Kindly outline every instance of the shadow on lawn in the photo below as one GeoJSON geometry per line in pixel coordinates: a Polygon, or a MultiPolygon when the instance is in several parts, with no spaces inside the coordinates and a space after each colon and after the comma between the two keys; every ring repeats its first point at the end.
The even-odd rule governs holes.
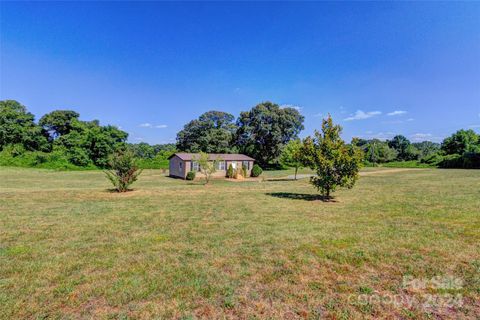
{"type": "Polygon", "coordinates": [[[267,193],[265,194],[274,197],[288,199],[298,200],[313,201],[319,200],[325,202],[337,202],[331,197],[327,197],[317,194],[302,194],[298,193],[278,192],[275,192],[271,193],[267,193]]]}

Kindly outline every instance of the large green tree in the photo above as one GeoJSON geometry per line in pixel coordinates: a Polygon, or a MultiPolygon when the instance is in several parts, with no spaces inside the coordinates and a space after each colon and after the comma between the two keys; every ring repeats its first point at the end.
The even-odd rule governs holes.
{"type": "Polygon", "coordinates": [[[48,133],[50,139],[52,140],[62,135],[68,134],[78,126],[79,113],[71,110],[56,110],[47,114],[40,118],[39,123],[48,133]]]}
{"type": "Polygon", "coordinates": [[[240,151],[256,159],[257,163],[263,166],[278,162],[283,148],[290,140],[297,138],[300,131],[304,129],[303,123],[304,118],[295,108],[282,108],[277,104],[270,102],[263,102],[254,107],[249,111],[241,113],[237,123],[238,127],[237,136],[237,141],[240,151]]]}
{"type": "Polygon", "coordinates": [[[184,126],[184,129],[177,133],[177,148],[182,151],[191,152],[224,153],[233,153],[237,150],[234,144],[235,133],[237,128],[234,122],[234,116],[228,113],[217,111],[208,111],[200,116],[199,118],[191,121],[184,126]]]}
{"type": "Polygon", "coordinates": [[[404,135],[396,135],[392,140],[388,140],[388,146],[396,150],[398,154],[397,157],[398,160],[406,161],[411,160],[417,160],[419,156],[419,152],[404,135]]]}
{"type": "Polygon", "coordinates": [[[4,100],[0,102],[0,149],[7,145],[19,144],[28,150],[40,150],[45,151],[49,149],[49,145],[44,135],[41,127],[34,123],[34,115],[27,111],[26,107],[14,100],[4,100]]]}
{"type": "Polygon", "coordinates": [[[467,152],[480,152],[480,136],[476,134],[474,130],[464,130],[462,129],[451,135],[451,136],[444,139],[441,145],[441,149],[444,153],[448,155],[453,154],[457,154],[461,155],[467,152]]]}
{"type": "Polygon", "coordinates": [[[311,177],[311,182],[321,193],[326,199],[330,198],[331,193],[335,191],[338,187],[343,187],[352,188],[359,177],[358,173],[361,166],[363,155],[361,150],[353,144],[348,145],[342,140],[340,136],[342,129],[339,125],[334,125],[331,116],[326,119],[322,120],[322,132],[316,131],[313,137],[308,137],[304,140],[303,145],[304,164],[316,172],[316,176],[311,177]]]}

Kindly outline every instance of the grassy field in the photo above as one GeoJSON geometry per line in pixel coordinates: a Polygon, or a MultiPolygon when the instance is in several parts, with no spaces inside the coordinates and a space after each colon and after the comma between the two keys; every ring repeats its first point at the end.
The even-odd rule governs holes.
{"type": "MultiPolygon", "coordinates": [[[[354,189],[338,191],[334,202],[321,202],[307,180],[233,183],[226,181],[215,181],[209,186],[164,177],[159,170],[145,170],[132,192],[117,194],[108,191],[109,184],[100,171],[61,172],[16,168],[0,168],[0,319],[38,318],[171,319],[221,318],[242,319],[453,318],[478,318],[480,314],[480,170],[397,169],[368,168],[354,189]],[[458,279],[455,287],[439,288],[431,279],[458,279]],[[417,284],[405,283],[405,279],[415,279],[417,284]]],[[[269,176],[278,178],[291,173],[268,172],[269,176]]]]}

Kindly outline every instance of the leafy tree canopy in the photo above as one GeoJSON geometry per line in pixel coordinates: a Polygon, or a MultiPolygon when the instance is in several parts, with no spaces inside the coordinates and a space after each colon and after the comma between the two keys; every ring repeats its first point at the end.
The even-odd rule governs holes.
{"type": "Polygon", "coordinates": [[[268,164],[278,162],[283,147],[291,140],[297,137],[300,131],[304,129],[303,123],[304,118],[295,108],[282,108],[278,105],[268,101],[259,104],[247,112],[242,112],[237,122],[238,127],[237,136],[237,142],[242,152],[255,158],[258,163],[263,166],[268,166],[268,164]]]}
{"type": "Polygon", "coordinates": [[[57,110],[49,113],[43,116],[39,121],[39,125],[41,126],[48,132],[50,139],[54,139],[62,135],[68,134],[76,127],[78,127],[78,121],[79,115],[77,112],[69,110],[57,110]]]}
{"type": "Polygon", "coordinates": [[[224,153],[232,153],[237,151],[234,145],[235,132],[237,128],[233,121],[234,121],[234,116],[228,113],[217,111],[208,111],[200,116],[198,119],[191,121],[184,126],[184,129],[177,133],[177,148],[182,151],[191,152],[224,153]]]}
{"type": "Polygon", "coordinates": [[[5,100],[0,102],[0,149],[7,145],[14,144],[21,144],[26,150],[38,150],[47,151],[49,147],[48,142],[45,138],[42,130],[34,121],[34,115],[27,111],[26,107],[14,100],[5,100]]]}
{"type": "Polygon", "coordinates": [[[451,136],[444,139],[441,145],[441,149],[446,155],[457,154],[461,155],[467,152],[476,152],[480,153],[480,136],[476,134],[474,130],[465,130],[461,129],[463,130],[459,130],[451,136]]]}
{"type": "Polygon", "coordinates": [[[339,125],[334,125],[331,116],[326,119],[322,120],[322,132],[315,131],[314,137],[308,137],[304,140],[303,145],[304,165],[309,167],[316,172],[316,176],[311,178],[311,183],[327,198],[339,187],[343,187],[352,188],[357,180],[363,156],[362,151],[357,147],[353,145],[346,145],[340,136],[342,129],[339,125]]]}

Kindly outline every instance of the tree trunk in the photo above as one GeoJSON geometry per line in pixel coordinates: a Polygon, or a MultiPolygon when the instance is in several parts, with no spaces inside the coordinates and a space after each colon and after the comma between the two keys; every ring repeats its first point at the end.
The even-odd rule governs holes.
{"type": "Polygon", "coordinates": [[[298,167],[295,167],[295,173],[294,180],[297,180],[297,175],[298,167]]]}

